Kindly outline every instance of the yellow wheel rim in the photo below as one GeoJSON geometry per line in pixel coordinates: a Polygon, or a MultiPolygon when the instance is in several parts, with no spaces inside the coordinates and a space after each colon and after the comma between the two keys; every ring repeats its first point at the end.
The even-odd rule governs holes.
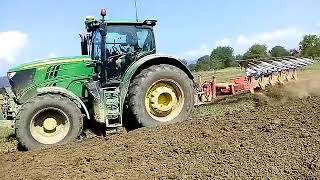
{"type": "Polygon", "coordinates": [[[158,121],[163,122],[167,122],[172,120],[177,117],[180,113],[183,107],[184,103],[184,99],[183,92],[179,84],[172,80],[163,79],[156,82],[151,85],[151,86],[148,90],[145,97],[145,106],[147,111],[152,118],[158,121]]]}
{"type": "Polygon", "coordinates": [[[31,120],[30,125],[30,131],[33,138],[37,141],[43,144],[54,144],[59,142],[63,140],[67,135],[71,127],[70,126],[70,121],[66,113],[61,110],[56,108],[46,108],[39,111],[35,114],[31,120]]]}

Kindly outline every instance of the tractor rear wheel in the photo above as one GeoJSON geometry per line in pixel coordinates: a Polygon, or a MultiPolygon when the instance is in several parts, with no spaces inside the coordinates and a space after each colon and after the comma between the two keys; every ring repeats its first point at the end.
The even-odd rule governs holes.
{"type": "Polygon", "coordinates": [[[54,95],[49,94],[40,96],[34,98],[25,103],[20,109],[16,119],[16,134],[19,141],[22,146],[29,150],[48,148],[53,146],[65,144],[73,141],[80,136],[83,128],[83,119],[82,114],[80,110],[76,104],[69,99],[60,95],[54,95]]]}
{"type": "Polygon", "coordinates": [[[130,86],[128,97],[129,109],[139,124],[143,126],[148,127],[179,122],[187,119],[192,111],[194,105],[193,86],[193,82],[187,75],[187,74],[180,69],[174,66],[165,64],[161,64],[159,65],[154,65],[144,70],[134,78],[130,86]]]}

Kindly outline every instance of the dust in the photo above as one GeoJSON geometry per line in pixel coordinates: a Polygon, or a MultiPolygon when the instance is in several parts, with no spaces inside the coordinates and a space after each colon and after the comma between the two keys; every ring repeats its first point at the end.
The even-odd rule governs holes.
{"type": "Polygon", "coordinates": [[[277,102],[283,103],[287,103],[288,101],[305,98],[313,96],[320,96],[320,71],[319,73],[315,73],[311,75],[306,75],[302,77],[302,78],[295,81],[289,82],[283,85],[269,86],[265,91],[257,93],[256,95],[257,101],[261,105],[277,102]]]}
{"type": "Polygon", "coordinates": [[[285,86],[284,91],[288,93],[287,95],[293,97],[303,98],[311,96],[319,96],[320,94],[320,73],[316,73],[318,74],[314,74],[311,76],[306,78],[300,79],[293,83],[291,83],[285,86]]]}

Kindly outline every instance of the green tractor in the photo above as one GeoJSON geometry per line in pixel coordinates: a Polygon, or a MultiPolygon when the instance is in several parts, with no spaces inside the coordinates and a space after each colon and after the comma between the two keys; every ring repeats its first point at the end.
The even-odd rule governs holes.
{"type": "Polygon", "coordinates": [[[15,125],[15,132],[20,144],[29,150],[47,148],[68,143],[80,137],[85,121],[94,121],[104,126],[107,131],[123,127],[123,113],[129,114],[128,121],[134,121],[145,127],[151,127],[186,120],[192,111],[194,104],[194,84],[192,74],[182,62],[174,57],[156,54],[156,49],[153,28],[156,24],[156,20],[134,21],[111,21],[105,19],[106,10],[102,8],[101,13],[102,18],[98,20],[93,17],[87,17],[85,22],[86,32],[80,35],[82,56],[57,58],[23,64],[8,71],[8,77],[14,96],[15,107],[7,109],[6,115],[11,111],[15,125]]]}

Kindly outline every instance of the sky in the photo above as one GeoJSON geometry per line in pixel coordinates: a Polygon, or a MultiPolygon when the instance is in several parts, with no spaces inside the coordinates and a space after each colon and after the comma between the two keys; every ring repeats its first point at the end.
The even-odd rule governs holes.
{"type": "MultiPolygon", "coordinates": [[[[236,54],[245,52],[252,44],[257,43],[265,44],[270,48],[276,45],[282,45],[289,49],[298,47],[298,43],[305,34],[320,34],[320,0],[314,0],[230,0],[226,1],[216,0],[137,0],[138,12],[139,19],[157,19],[158,23],[155,29],[155,33],[158,53],[171,55],[186,59],[191,62],[204,55],[209,54],[215,47],[228,45],[233,47],[236,54]]],[[[0,6],[0,75],[4,75],[10,67],[26,62],[53,57],[80,55],[80,44],[79,33],[83,32],[85,16],[92,15],[99,17],[100,9],[105,7],[108,11],[108,19],[135,19],[134,0],[45,0],[30,0],[26,1],[16,0],[3,0],[0,6]]]]}

